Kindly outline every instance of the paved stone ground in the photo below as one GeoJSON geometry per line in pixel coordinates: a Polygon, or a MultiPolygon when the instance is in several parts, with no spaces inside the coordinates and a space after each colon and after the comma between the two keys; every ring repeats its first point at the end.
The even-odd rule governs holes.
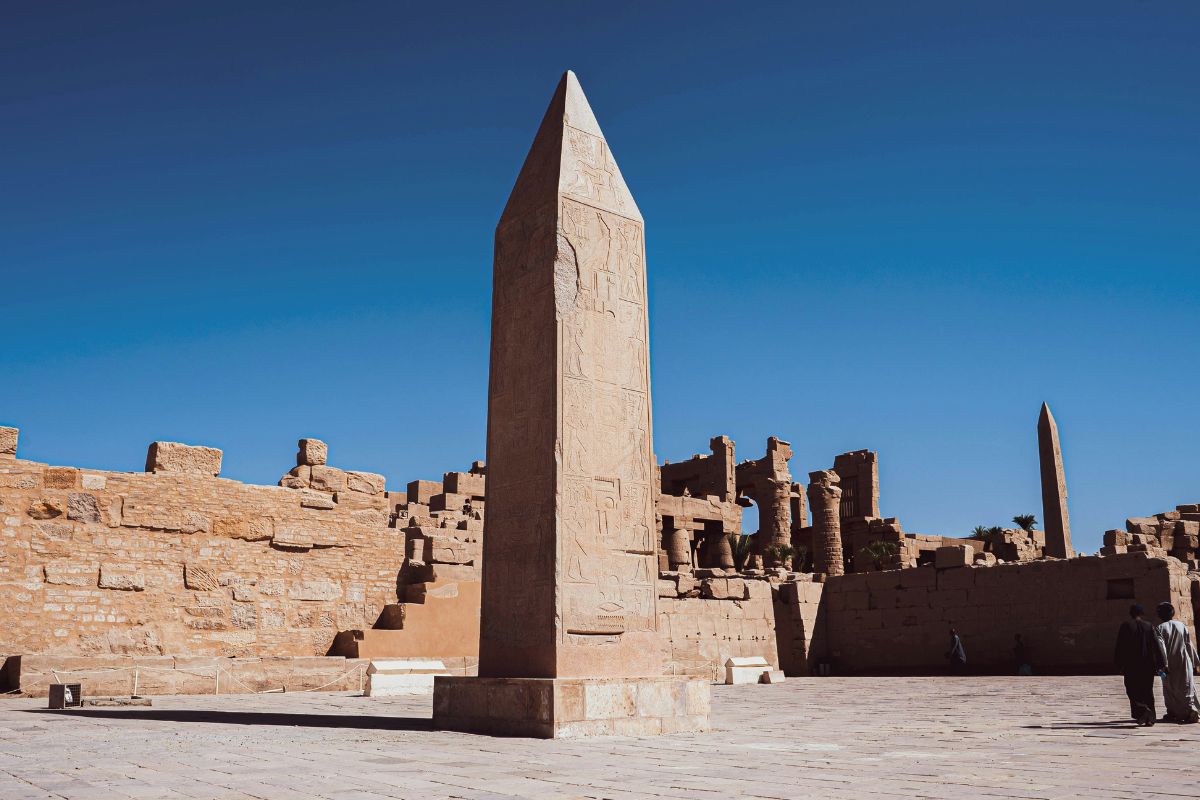
{"type": "Polygon", "coordinates": [[[714,731],[699,735],[547,741],[490,738],[430,731],[430,698],[364,698],[343,694],[162,697],[150,708],[105,708],[49,712],[44,700],[0,699],[0,798],[222,798],[478,798],[868,798],[1200,798],[1200,727],[1165,724],[1139,730],[1125,719],[1128,709],[1118,677],[1015,678],[855,678],[794,679],[777,686],[714,687],[714,731]]]}

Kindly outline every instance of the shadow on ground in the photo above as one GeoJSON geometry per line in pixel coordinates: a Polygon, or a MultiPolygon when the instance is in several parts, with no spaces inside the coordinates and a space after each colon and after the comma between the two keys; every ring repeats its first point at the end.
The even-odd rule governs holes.
{"type": "Polygon", "coordinates": [[[27,713],[46,714],[101,719],[132,719],[152,721],[194,723],[212,723],[236,725],[287,726],[297,727],[405,731],[433,731],[432,720],[428,718],[384,716],[334,715],[313,714],[172,709],[138,709],[134,710],[82,709],[63,710],[27,709],[27,713]]]}
{"type": "Polygon", "coordinates": [[[1133,720],[1114,720],[1112,721],[1088,721],[1056,722],[1040,724],[1022,725],[1023,729],[1063,730],[1076,729],[1082,730],[1095,729],[1134,729],[1138,727],[1133,720]]]}

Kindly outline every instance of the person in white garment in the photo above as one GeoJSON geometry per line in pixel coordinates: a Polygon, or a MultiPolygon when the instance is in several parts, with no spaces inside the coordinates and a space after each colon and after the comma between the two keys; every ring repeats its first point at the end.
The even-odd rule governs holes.
{"type": "Polygon", "coordinates": [[[1163,690],[1166,712],[1163,722],[1192,723],[1200,722],[1200,701],[1197,697],[1193,675],[1199,658],[1187,626],[1174,618],[1176,609],[1169,603],[1163,602],[1156,607],[1157,614],[1162,621],[1155,629],[1156,639],[1166,666],[1163,678],[1163,690]]]}

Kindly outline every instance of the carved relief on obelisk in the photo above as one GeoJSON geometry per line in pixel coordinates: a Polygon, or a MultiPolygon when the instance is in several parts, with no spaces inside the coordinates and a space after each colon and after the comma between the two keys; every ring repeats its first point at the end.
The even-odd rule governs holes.
{"type": "Polygon", "coordinates": [[[573,73],[565,75],[551,103],[496,231],[488,455],[490,473],[485,541],[480,675],[548,677],[659,674],[656,583],[644,232],[641,216],[573,73]]]}

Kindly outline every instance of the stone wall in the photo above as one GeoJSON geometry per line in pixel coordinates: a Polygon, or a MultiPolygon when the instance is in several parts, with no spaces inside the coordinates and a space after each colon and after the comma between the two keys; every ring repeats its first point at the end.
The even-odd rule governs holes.
{"type": "Polygon", "coordinates": [[[1189,564],[1193,569],[1200,568],[1200,504],[1178,505],[1174,511],[1163,512],[1150,517],[1136,517],[1127,519],[1124,530],[1110,530],[1105,532],[1103,555],[1114,555],[1129,552],[1145,552],[1162,557],[1168,554],[1189,564]]]}
{"type": "Polygon", "coordinates": [[[191,472],[174,472],[165,457],[171,449],[158,447],[154,473],[121,473],[58,467],[12,458],[0,458],[0,548],[0,654],[113,655],[324,656],[339,629],[371,627],[386,604],[397,601],[397,576],[404,559],[404,534],[389,526],[388,496],[373,484],[370,491],[356,491],[343,484],[336,492],[248,485],[215,476],[211,457],[191,472]]]}
{"type": "Polygon", "coordinates": [[[954,626],[962,637],[972,672],[1014,673],[1014,634],[1021,634],[1038,672],[1077,673],[1110,672],[1116,631],[1134,601],[1144,604],[1151,619],[1156,603],[1170,600],[1178,610],[1178,618],[1194,629],[1193,582],[1184,564],[1176,560],[1132,554],[987,566],[962,566],[951,569],[921,568],[847,575],[827,580],[823,591],[825,652],[837,673],[935,673],[946,670],[949,627],[954,626]]]}
{"type": "Polygon", "coordinates": [[[739,577],[711,577],[695,579],[689,572],[660,579],[658,607],[660,640],[663,648],[667,674],[702,676],[714,681],[724,681],[724,663],[728,658],[738,656],[761,656],[778,670],[779,661],[772,596],[773,584],[764,579],[746,579],[739,577]]]}
{"type": "MultiPolygon", "coordinates": [[[[826,652],[825,635],[826,626],[824,598],[824,584],[810,580],[795,580],[782,583],[774,587],[773,602],[777,646],[781,668],[788,676],[805,676],[816,673],[816,666],[826,652]]],[[[810,578],[813,576],[799,575],[796,578],[810,578]]]]}

